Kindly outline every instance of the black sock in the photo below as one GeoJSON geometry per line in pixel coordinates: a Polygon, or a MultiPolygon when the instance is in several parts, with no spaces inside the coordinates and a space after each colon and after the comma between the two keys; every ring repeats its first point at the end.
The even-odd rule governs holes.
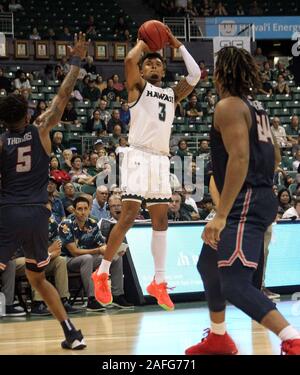
{"type": "Polygon", "coordinates": [[[61,325],[63,329],[66,338],[67,338],[73,335],[76,330],[74,326],[70,320],[71,319],[67,319],[67,320],[61,322],[61,325]]]}

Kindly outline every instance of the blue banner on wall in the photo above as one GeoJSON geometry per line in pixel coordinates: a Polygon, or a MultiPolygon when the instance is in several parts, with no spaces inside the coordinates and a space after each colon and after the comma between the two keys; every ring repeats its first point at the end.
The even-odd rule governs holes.
{"type": "Polygon", "coordinates": [[[240,32],[241,32],[250,24],[255,24],[255,38],[258,39],[292,39],[293,32],[300,32],[300,16],[295,16],[275,17],[213,17],[205,18],[205,35],[208,37],[223,36],[236,36],[240,32]],[[224,24],[224,25],[219,32],[219,24],[224,24]]]}

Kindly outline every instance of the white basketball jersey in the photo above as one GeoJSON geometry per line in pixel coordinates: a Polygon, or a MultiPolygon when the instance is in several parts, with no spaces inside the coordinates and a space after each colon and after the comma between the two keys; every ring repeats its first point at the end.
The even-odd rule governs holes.
{"type": "Polygon", "coordinates": [[[169,155],[169,146],[171,131],[171,126],[173,122],[175,113],[175,95],[173,89],[169,88],[164,89],[153,85],[147,82],[143,91],[140,97],[136,102],[131,104],[130,111],[131,116],[129,134],[129,144],[134,147],[135,146],[149,152],[153,151],[162,154],[169,155]]]}

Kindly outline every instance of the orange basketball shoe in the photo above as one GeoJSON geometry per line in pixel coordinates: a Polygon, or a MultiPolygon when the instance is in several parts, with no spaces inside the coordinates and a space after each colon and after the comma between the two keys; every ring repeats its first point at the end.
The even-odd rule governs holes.
{"type": "Polygon", "coordinates": [[[164,309],[168,311],[170,311],[174,310],[174,305],[169,296],[167,292],[167,283],[163,282],[159,284],[158,285],[154,279],[153,280],[148,286],[146,289],[149,294],[150,295],[157,299],[158,304],[164,309]]]}
{"type": "Polygon", "coordinates": [[[111,304],[113,299],[111,292],[111,291],[108,280],[109,275],[106,273],[102,273],[99,275],[97,275],[97,271],[96,271],[92,273],[92,279],[94,283],[95,298],[102,306],[106,306],[111,304]]]}
{"type": "Polygon", "coordinates": [[[295,339],[291,340],[287,340],[282,342],[281,347],[281,354],[288,355],[300,355],[300,339],[295,339]]]}
{"type": "Polygon", "coordinates": [[[204,337],[201,342],[185,350],[185,354],[188,355],[232,355],[237,354],[238,350],[235,344],[230,336],[226,333],[223,335],[218,335],[211,332],[209,328],[204,331],[204,337]]]}

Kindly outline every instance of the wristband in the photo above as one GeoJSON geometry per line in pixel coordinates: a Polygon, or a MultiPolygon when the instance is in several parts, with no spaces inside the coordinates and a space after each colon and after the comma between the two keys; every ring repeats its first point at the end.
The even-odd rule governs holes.
{"type": "Polygon", "coordinates": [[[70,60],[70,65],[75,65],[73,66],[81,67],[81,58],[78,56],[72,56],[70,60]]]}

